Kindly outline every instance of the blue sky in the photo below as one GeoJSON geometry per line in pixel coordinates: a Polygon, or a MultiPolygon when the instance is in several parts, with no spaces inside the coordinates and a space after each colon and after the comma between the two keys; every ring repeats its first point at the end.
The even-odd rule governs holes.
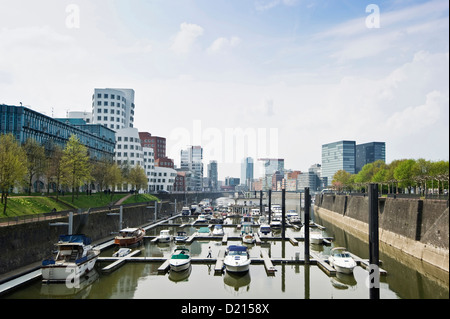
{"type": "Polygon", "coordinates": [[[0,103],[23,104],[46,114],[63,117],[68,110],[90,111],[93,88],[133,88],[136,92],[136,128],[167,138],[169,155],[179,162],[179,148],[200,143],[205,147],[205,163],[212,159],[219,160],[220,177],[239,176],[239,160],[245,155],[256,157],[283,157],[289,169],[307,170],[311,164],[321,163],[321,144],[346,139],[364,142],[385,141],[387,146],[387,161],[403,158],[448,159],[449,149],[449,76],[449,5],[447,0],[422,1],[404,0],[369,1],[315,0],[198,0],[122,1],[0,0],[0,103]],[[369,28],[365,20],[373,13],[365,8],[374,3],[380,10],[380,28],[369,28]],[[75,13],[70,5],[75,5],[79,24],[70,19],[75,13]],[[241,145],[243,131],[249,142],[241,145]]]}

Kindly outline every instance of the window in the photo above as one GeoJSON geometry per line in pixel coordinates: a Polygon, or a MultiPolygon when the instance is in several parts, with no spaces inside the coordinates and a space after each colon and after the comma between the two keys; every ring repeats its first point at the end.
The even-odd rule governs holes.
{"type": "Polygon", "coordinates": [[[98,93],[97,96],[97,98],[101,98],[102,94],[100,93],[98,93]]]}
{"type": "Polygon", "coordinates": [[[108,98],[108,94],[104,94],[104,98],[108,98]]]}
{"type": "Polygon", "coordinates": [[[99,106],[103,105],[102,104],[101,101],[98,101],[97,104],[99,106]]]}
{"type": "Polygon", "coordinates": [[[101,121],[101,118],[103,117],[99,116],[97,118],[98,121],[101,121]]]}
{"type": "Polygon", "coordinates": [[[111,106],[115,106],[115,102],[111,102],[111,106]]]}
{"type": "Polygon", "coordinates": [[[102,109],[98,109],[97,112],[99,113],[103,113],[101,112],[102,110],[102,109]]]}
{"type": "Polygon", "coordinates": [[[108,106],[108,101],[104,101],[104,106],[108,106]]]}
{"type": "Polygon", "coordinates": [[[115,99],[115,95],[113,94],[111,94],[111,99],[115,99]]]}

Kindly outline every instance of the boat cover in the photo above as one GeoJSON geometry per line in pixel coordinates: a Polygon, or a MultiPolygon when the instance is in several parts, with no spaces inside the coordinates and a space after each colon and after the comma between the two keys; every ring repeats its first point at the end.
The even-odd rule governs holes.
{"type": "Polygon", "coordinates": [[[247,247],[243,246],[232,245],[228,247],[229,251],[247,251],[247,247]]]}
{"type": "Polygon", "coordinates": [[[70,243],[81,243],[85,245],[87,245],[91,244],[91,239],[81,234],[77,234],[79,235],[60,235],[59,238],[59,242],[70,243]]]}

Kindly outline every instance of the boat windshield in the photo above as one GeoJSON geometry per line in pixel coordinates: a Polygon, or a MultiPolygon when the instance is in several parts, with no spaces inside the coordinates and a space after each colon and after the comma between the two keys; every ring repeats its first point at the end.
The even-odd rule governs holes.
{"type": "Polygon", "coordinates": [[[336,257],[345,258],[349,258],[351,257],[349,253],[347,252],[335,252],[334,255],[336,257]]]}

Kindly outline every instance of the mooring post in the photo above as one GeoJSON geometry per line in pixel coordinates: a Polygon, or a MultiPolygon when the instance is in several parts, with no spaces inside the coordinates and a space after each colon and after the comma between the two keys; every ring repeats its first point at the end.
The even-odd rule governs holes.
{"type": "Polygon", "coordinates": [[[262,214],[262,209],[263,205],[262,204],[263,196],[263,192],[264,191],[260,190],[260,214],[262,214]]]}
{"type": "Polygon", "coordinates": [[[285,222],[285,190],[283,187],[282,192],[282,239],[284,243],[285,237],[285,227],[286,229],[285,222]]]}
{"type": "Polygon", "coordinates": [[[268,207],[269,219],[270,220],[268,221],[270,225],[271,221],[271,192],[272,192],[269,188],[268,195],[268,207]]]}
{"type": "Polygon", "coordinates": [[[156,200],[155,203],[154,210],[155,208],[154,220],[156,223],[157,219],[158,203],[156,200]]]}
{"type": "Polygon", "coordinates": [[[378,209],[378,184],[369,184],[369,195],[368,199],[369,201],[369,271],[370,299],[379,299],[380,295],[379,290],[380,277],[379,268],[379,232],[378,209]]]}
{"type": "Polygon", "coordinates": [[[304,249],[304,253],[305,263],[308,264],[310,263],[310,237],[309,233],[310,205],[310,200],[309,189],[310,188],[306,187],[304,193],[305,191],[304,200],[304,244],[305,248],[304,249]]]}

